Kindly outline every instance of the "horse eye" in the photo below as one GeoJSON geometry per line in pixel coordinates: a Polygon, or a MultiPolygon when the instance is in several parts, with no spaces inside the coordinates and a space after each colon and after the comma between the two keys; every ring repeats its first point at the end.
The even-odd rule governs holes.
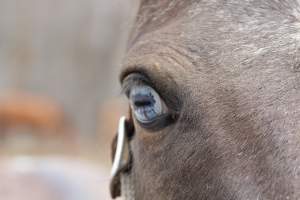
{"type": "Polygon", "coordinates": [[[167,113],[167,108],[164,102],[160,97],[158,93],[152,88],[148,86],[137,86],[133,88],[132,88],[130,92],[129,97],[131,108],[134,115],[134,116],[139,123],[146,126],[152,123],[167,113]]]}

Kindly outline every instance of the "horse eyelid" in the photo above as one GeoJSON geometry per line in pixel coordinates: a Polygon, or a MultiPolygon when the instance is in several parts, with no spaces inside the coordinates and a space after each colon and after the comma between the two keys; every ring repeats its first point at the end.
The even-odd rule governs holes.
{"type": "Polygon", "coordinates": [[[122,94],[124,94],[128,97],[131,90],[134,86],[149,86],[155,90],[152,85],[150,81],[146,80],[148,79],[142,75],[135,73],[134,74],[130,74],[123,80],[122,85],[122,94]]]}

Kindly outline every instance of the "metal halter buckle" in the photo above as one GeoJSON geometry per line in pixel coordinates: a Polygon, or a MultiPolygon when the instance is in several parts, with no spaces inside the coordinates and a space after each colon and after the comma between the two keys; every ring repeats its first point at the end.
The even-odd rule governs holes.
{"type": "Polygon", "coordinates": [[[111,178],[112,178],[116,177],[119,173],[128,163],[129,154],[128,145],[128,137],[126,127],[126,116],[125,118],[124,116],[120,118],[119,123],[117,137],[117,144],[114,158],[113,163],[111,170],[111,178]]]}

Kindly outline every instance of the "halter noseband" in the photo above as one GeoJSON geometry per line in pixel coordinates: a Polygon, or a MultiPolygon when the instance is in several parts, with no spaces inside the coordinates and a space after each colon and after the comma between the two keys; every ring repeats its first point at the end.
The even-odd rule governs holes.
{"type": "Polygon", "coordinates": [[[126,117],[120,117],[117,136],[116,146],[117,147],[113,148],[114,153],[113,160],[113,164],[111,170],[111,174],[110,191],[112,198],[115,198],[122,195],[124,200],[134,200],[134,187],[132,179],[130,172],[130,167],[132,160],[129,141],[128,125],[127,122],[126,117]]]}

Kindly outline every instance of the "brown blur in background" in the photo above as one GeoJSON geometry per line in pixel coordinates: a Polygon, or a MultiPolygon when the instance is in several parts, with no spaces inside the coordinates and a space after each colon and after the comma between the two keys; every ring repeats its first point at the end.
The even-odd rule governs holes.
{"type": "Polygon", "coordinates": [[[125,50],[126,40],[133,18],[135,8],[131,0],[0,0],[0,200],[80,200],[109,199],[108,191],[110,160],[110,143],[117,126],[117,122],[122,112],[126,111],[125,101],[120,98],[120,91],[117,77],[122,57],[125,50]]]}

